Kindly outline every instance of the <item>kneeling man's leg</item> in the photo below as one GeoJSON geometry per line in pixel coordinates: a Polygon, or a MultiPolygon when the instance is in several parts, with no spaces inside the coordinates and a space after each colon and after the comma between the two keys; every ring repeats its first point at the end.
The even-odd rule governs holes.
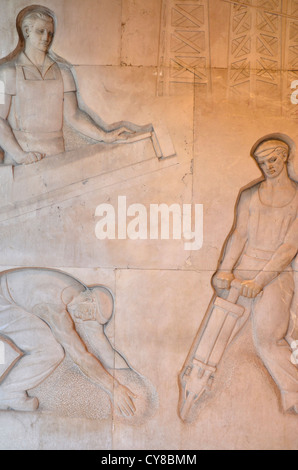
{"type": "Polygon", "coordinates": [[[37,386],[51,374],[64,358],[64,351],[60,344],[56,341],[50,329],[46,323],[33,315],[18,308],[11,308],[9,311],[1,313],[1,318],[0,333],[6,336],[16,344],[16,345],[24,354],[0,384],[0,409],[32,410],[38,408],[38,400],[35,398],[28,398],[27,391],[37,386]],[[8,316],[6,324],[4,316],[8,316]]]}

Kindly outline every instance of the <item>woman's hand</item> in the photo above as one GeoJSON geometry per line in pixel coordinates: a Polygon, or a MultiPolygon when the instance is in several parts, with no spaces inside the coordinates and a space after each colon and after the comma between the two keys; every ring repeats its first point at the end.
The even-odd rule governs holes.
{"type": "Polygon", "coordinates": [[[136,132],[132,131],[125,127],[121,127],[118,129],[114,130],[110,132],[107,132],[103,138],[104,143],[113,143],[119,141],[125,141],[134,135],[135,133],[136,132]]]}
{"type": "Polygon", "coordinates": [[[26,165],[34,163],[39,161],[45,158],[46,154],[41,153],[32,151],[33,152],[25,152],[20,156],[14,158],[17,164],[21,164],[26,165]]]}

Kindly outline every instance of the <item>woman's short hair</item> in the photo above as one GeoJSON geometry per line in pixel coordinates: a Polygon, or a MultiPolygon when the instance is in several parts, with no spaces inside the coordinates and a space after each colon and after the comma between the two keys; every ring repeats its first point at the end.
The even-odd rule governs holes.
{"type": "Polygon", "coordinates": [[[53,21],[54,27],[54,32],[56,29],[56,16],[54,12],[48,8],[41,5],[31,5],[21,10],[18,15],[16,20],[16,24],[17,30],[20,38],[21,44],[24,39],[25,35],[25,31],[27,28],[31,29],[34,23],[38,19],[49,20],[49,19],[53,21]]]}
{"type": "Polygon", "coordinates": [[[48,14],[38,11],[33,11],[24,17],[21,26],[23,34],[25,34],[26,29],[27,29],[31,30],[36,20],[40,19],[44,20],[48,20],[50,19],[54,24],[54,19],[52,15],[48,14]]]}

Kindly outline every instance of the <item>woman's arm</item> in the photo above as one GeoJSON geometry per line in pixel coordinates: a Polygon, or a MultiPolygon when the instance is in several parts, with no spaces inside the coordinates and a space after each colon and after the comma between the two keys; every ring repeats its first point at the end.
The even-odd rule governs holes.
{"type": "Polygon", "coordinates": [[[94,121],[90,115],[79,107],[76,92],[68,92],[64,94],[64,116],[67,123],[77,131],[86,136],[95,140],[107,143],[112,143],[118,141],[126,141],[128,137],[132,135],[134,131],[124,126],[116,128],[111,128],[111,130],[106,130],[94,121]]]}
{"type": "Polygon", "coordinates": [[[29,164],[41,160],[45,155],[38,152],[27,152],[23,151],[16,139],[10,126],[8,120],[8,118],[11,106],[12,97],[7,94],[3,94],[3,102],[0,106],[0,144],[1,148],[11,156],[16,164],[29,164]]]}

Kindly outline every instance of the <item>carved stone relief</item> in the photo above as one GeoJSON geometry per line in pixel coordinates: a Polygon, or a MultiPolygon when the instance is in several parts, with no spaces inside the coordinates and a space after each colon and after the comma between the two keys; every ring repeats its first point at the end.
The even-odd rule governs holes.
{"type": "MultiPolygon", "coordinates": [[[[15,50],[0,62],[0,81],[4,87],[3,101],[0,105],[0,146],[4,151],[4,164],[0,166],[1,194],[0,208],[3,234],[5,225],[17,235],[12,227],[20,216],[55,207],[53,226],[59,225],[61,203],[72,200],[75,205],[78,197],[87,198],[93,213],[85,226],[88,237],[93,235],[93,244],[96,243],[94,213],[102,195],[96,195],[100,190],[112,186],[116,188],[119,183],[172,166],[177,165],[176,152],[164,118],[155,113],[158,118],[153,125],[140,126],[128,121],[120,121],[108,125],[91,109],[83,101],[75,68],[52,51],[56,30],[56,14],[51,10],[41,6],[29,6],[19,12],[16,22],[19,40],[15,50]]],[[[36,261],[36,249],[30,244],[32,263],[46,267],[54,263],[36,261]]],[[[54,240],[55,236],[45,228],[44,232],[39,223],[38,230],[44,233],[40,236],[54,240]]],[[[73,204],[69,217],[80,216],[73,204]]]]}
{"type": "Polygon", "coordinates": [[[298,4],[297,0],[291,0],[288,4],[287,16],[286,23],[286,35],[285,58],[285,69],[288,70],[287,77],[285,81],[284,99],[286,100],[287,106],[285,106],[285,113],[290,114],[293,119],[297,119],[297,111],[296,107],[291,106],[291,96],[289,96],[293,90],[293,82],[298,79],[298,52],[297,48],[298,40],[298,4]]]}
{"type": "Polygon", "coordinates": [[[152,142],[158,158],[162,158],[175,155],[175,151],[171,148],[170,155],[164,153],[164,149],[157,137],[151,124],[144,126],[140,126],[127,122],[121,122],[108,125],[102,121],[99,117],[88,111],[80,99],[74,69],[65,61],[50,50],[56,30],[56,18],[54,12],[42,6],[31,6],[21,10],[17,18],[16,23],[19,36],[19,43],[14,51],[1,61],[0,78],[5,90],[4,101],[1,105],[0,138],[0,144],[4,152],[4,164],[28,164],[39,161],[46,157],[63,153],[65,149],[63,130],[63,120],[78,133],[91,140],[110,143],[142,140],[146,138],[152,138],[152,142]]]}
{"type": "Polygon", "coordinates": [[[297,159],[294,155],[297,138],[292,84],[298,79],[296,57],[298,0],[86,0],[82,2],[46,0],[47,7],[32,7],[29,0],[0,1],[7,23],[0,17],[4,59],[0,63],[0,147],[4,150],[0,173],[0,448],[184,449],[297,448],[297,301],[298,297],[297,246],[297,159]],[[199,227],[197,248],[187,250],[185,242],[199,227]],[[157,222],[151,237],[151,206],[158,206],[157,222]],[[232,223],[234,203],[240,188],[231,233],[223,243],[232,223]],[[267,137],[258,140],[247,159],[252,144],[261,134],[267,137]],[[199,204],[201,219],[192,218],[199,204]]]}
{"type": "Polygon", "coordinates": [[[237,2],[231,6],[230,39],[230,62],[229,66],[230,72],[230,86],[234,90],[243,85],[248,87],[248,91],[252,96],[256,94],[259,81],[269,85],[274,85],[278,94],[281,90],[281,40],[282,17],[277,14],[281,12],[282,1],[263,1],[251,2],[237,2]]]}
{"type": "Polygon", "coordinates": [[[290,165],[295,153],[295,144],[287,135],[272,134],[259,139],[250,152],[263,174],[263,178],[242,191],[237,201],[235,221],[213,280],[213,285],[216,291],[180,375],[180,417],[184,420],[192,419],[199,402],[211,388],[218,367],[225,350],[238,334],[250,315],[252,319],[254,343],[258,354],[279,390],[283,412],[298,413],[298,371],[296,361],[292,360],[292,343],[296,348],[297,326],[297,306],[292,265],[297,254],[297,218],[298,202],[297,183],[289,177],[290,165]]]}
{"type": "Polygon", "coordinates": [[[229,52],[229,96],[231,100],[234,94],[253,101],[257,104],[263,97],[269,98],[273,93],[280,106],[279,114],[295,117],[296,111],[290,104],[291,84],[297,77],[297,53],[296,49],[297,35],[297,2],[293,0],[286,2],[278,1],[257,1],[251,0],[243,2],[231,2],[230,27],[229,52]]]}
{"type": "MultiPolygon", "coordinates": [[[[140,406],[142,399],[121,382],[131,382],[133,387],[143,385],[143,395],[147,393],[147,403],[143,404],[143,413],[148,416],[156,408],[156,396],[151,385],[131,367],[126,358],[113,347],[105,331],[114,314],[114,295],[106,286],[95,286],[89,287],[68,274],[57,270],[25,268],[1,272],[1,309],[0,338],[5,347],[6,361],[0,379],[0,410],[35,411],[39,406],[39,400],[30,392],[50,377],[64,359],[66,354],[84,376],[107,394],[116,413],[131,419],[136,413],[135,402],[138,398],[140,406]],[[150,406],[148,399],[150,393],[153,401],[150,406]]],[[[63,382],[55,386],[63,389],[63,382]]],[[[139,408],[137,418],[142,417],[139,408]]]]}
{"type": "Polygon", "coordinates": [[[158,93],[161,95],[170,93],[170,85],[174,83],[184,83],[205,85],[207,89],[210,87],[210,61],[209,28],[208,0],[177,1],[171,0],[163,0],[162,10],[160,52],[159,57],[158,88],[158,93]]]}

